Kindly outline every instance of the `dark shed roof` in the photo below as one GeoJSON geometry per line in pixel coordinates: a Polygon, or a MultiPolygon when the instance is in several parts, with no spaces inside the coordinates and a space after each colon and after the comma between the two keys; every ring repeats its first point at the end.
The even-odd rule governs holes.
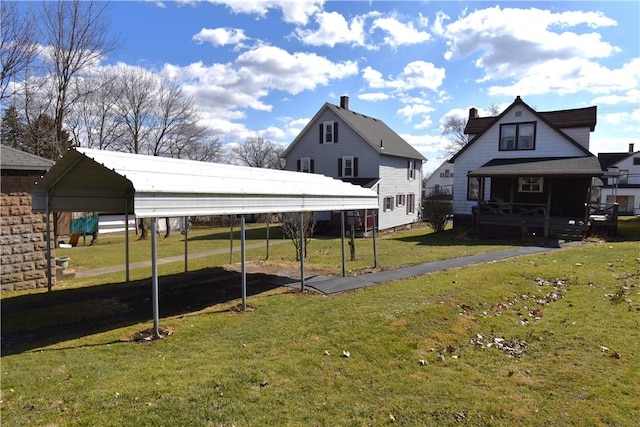
{"type": "MultiPolygon", "coordinates": [[[[543,112],[536,113],[558,129],[581,127],[589,127],[592,132],[595,128],[597,115],[597,106],[590,106],[592,107],[543,112]]],[[[469,119],[465,128],[464,133],[473,135],[479,133],[489,126],[499,116],[492,116],[490,117],[481,117],[469,119]]]]}
{"type": "Polygon", "coordinates": [[[0,151],[1,167],[4,170],[38,171],[45,171],[51,168],[56,163],[52,160],[46,159],[5,145],[1,145],[0,151]]]}

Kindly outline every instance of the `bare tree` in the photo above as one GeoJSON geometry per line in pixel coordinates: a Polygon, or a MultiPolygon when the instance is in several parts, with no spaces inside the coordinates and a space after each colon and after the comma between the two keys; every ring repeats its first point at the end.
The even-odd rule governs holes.
{"type": "Polygon", "coordinates": [[[156,99],[155,95],[158,82],[157,77],[144,69],[120,67],[118,71],[118,83],[120,87],[120,96],[117,105],[119,120],[124,124],[126,135],[123,139],[122,144],[117,150],[138,154],[150,154],[147,146],[153,127],[153,118],[156,99]]]}
{"type": "Polygon", "coordinates": [[[56,2],[44,2],[42,15],[39,20],[39,24],[42,29],[46,55],[55,83],[54,119],[56,128],[56,138],[58,155],[64,151],[63,130],[65,116],[73,99],[69,99],[71,83],[78,73],[97,63],[102,56],[117,48],[118,41],[109,37],[108,26],[106,19],[108,3],[78,0],[67,1],[60,0],[56,2]]]}
{"type": "Polygon", "coordinates": [[[122,140],[124,133],[124,127],[121,121],[117,119],[117,102],[120,96],[115,73],[103,72],[80,79],[76,79],[72,87],[77,101],[71,106],[65,121],[75,141],[82,141],[83,145],[89,148],[105,150],[116,148],[122,140]]]}
{"type": "Polygon", "coordinates": [[[267,141],[262,138],[249,138],[242,143],[232,148],[232,155],[236,161],[243,165],[262,168],[280,169],[284,169],[280,156],[284,149],[280,146],[274,143],[267,141]]]}
{"type": "Polygon", "coordinates": [[[35,19],[29,9],[23,13],[19,12],[19,2],[2,0],[0,4],[0,21],[2,28],[0,32],[0,61],[1,65],[0,76],[0,101],[13,95],[8,89],[10,82],[22,78],[29,65],[33,61],[39,50],[37,42],[35,19]]]}
{"type": "Polygon", "coordinates": [[[441,127],[441,135],[446,136],[449,141],[448,145],[445,147],[445,151],[450,155],[454,154],[467,144],[469,140],[468,136],[464,132],[467,123],[467,119],[453,115],[445,117],[441,127]]]}
{"type": "MultiPolygon", "coordinates": [[[[280,215],[280,224],[283,235],[291,240],[296,250],[296,261],[300,261],[300,213],[284,213],[280,215]]],[[[307,247],[315,230],[316,221],[312,212],[303,212],[304,241],[304,246],[303,251],[305,260],[307,256],[307,247]]]]}
{"type": "Polygon", "coordinates": [[[176,145],[172,146],[172,150],[171,157],[178,158],[183,158],[193,160],[213,162],[222,162],[226,155],[225,148],[219,137],[208,136],[200,140],[184,145],[176,145]]]}
{"type": "MultiPolygon", "coordinates": [[[[441,127],[441,135],[446,136],[450,143],[444,148],[447,154],[452,155],[456,153],[469,142],[469,136],[464,131],[466,127],[468,120],[463,117],[452,115],[444,118],[441,127]]],[[[500,112],[500,108],[497,104],[493,103],[489,106],[488,111],[490,116],[497,116],[500,112]]]]}

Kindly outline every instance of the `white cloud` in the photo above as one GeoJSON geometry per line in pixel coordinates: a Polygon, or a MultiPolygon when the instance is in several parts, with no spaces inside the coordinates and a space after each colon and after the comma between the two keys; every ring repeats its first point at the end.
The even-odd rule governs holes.
{"type": "Polygon", "coordinates": [[[444,58],[451,59],[468,57],[479,52],[475,65],[485,72],[479,83],[506,80],[517,81],[511,85],[503,87],[494,86],[490,90],[491,95],[518,93],[522,95],[553,92],[562,93],[571,93],[588,88],[597,92],[610,90],[611,86],[625,86],[612,82],[608,84],[597,78],[596,73],[609,71],[593,61],[600,58],[608,58],[621,50],[602,39],[601,35],[595,32],[573,32],[568,30],[585,24],[590,29],[617,25],[615,21],[598,12],[584,12],[574,11],[554,13],[548,10],[504,8],[498,6],[475,11],[452,22],[448,16],[439,13],[433,28],[434,32],[444,38],[449,46],[444,58]]]}
{"type": "Polygon", "coordinates": [[[207,42],[215,46],[234,45],[239,44],[247,39],[243,29],[227,28],[218,28],[212,29],[202,28],[198,33],[194,35],[192,39],[196,42],[200,44],[207,42]]]}
{"type": "Polygon", "coordinates": [[[490,95],[509,95],[518,94],[523,96],[537,94],[556,93],[561,95],[575,93],[581,91],[587,91],[597,94],[611,94],[617,92],[626,92],[634,90],[640,85],[640,58],[635,59],[618,69],[610,69],[602,65],[583,59],[575,58],[571,60],[551,60],[531,67],[523,73],[514,84],[503,86],[491,86],[486,93],[490,95]]]}
{"type": "MultiPolygon", "coordinates": [[[[424,104],[410,104],[403,107],[396,111],[397,115],[407,121],[411,121],[415,115],[425,115],[429,113],[434,111],[434,108],[428,105],[424,104]]],[[[428,123],[431,123],[430,119],[428,123]]]]}
{"type": "Polygon", "coordinates": [[[299,28],[295,30],[295,36],[301,40],[305,44],[316,46],[325,46],[333,47],[340,43],[363,46],[365,42],[364,37],[364,18],[356,16],[349,22],[340,14],[336,12],[322,12],[317,14],[315,18],[318,25],[318,30],[306,30],[299,28]]]}
{"type": "Polygon", "coordinates": [[[417,30],[414,26],[412,22],[406,23],[402,23],[394,17],[382,17],[374,20],[369,32],[372,32],[378,29],[385,31],[388,35],[384,37],[385,43],[394,48],[403,45],[417,44],[422,43],[431,39],[431,35],[427,32],[417,30]]]}
{"type": "Polygon", "coordinates": [[[415,89],[429,89],[435,91],[442,85],[445,75],[445,68],[437,68],[433,63],[422,61],[414,61],[407,64],[401,73],[396,77],[391,77],[385,80],[380,72],[370,67],[366,67],[362,73],[362,77],[367,83],[369,87],[377,89],[388,88],[403,91],[415,89]]]}
{"type": "Polygon", "coordinates": [[[591,101],[595,105],[611,105],[623,103],[640,104],[640,90],[636,89],[632,89],[623,94],[619,95],[606,95],[597,97],[591,101]]]}
{"type": "Polygon", "coordinates": [[[213,4],[221,4],[226,6],[235,13],[240,13],[256,15],[261,18],[265,18],[270,9],[279,9],[282,13],[284,22],[301,25],[307,25],[309,17],[321,10],[324,2],[323,0],[207,0],[213,4]]]}
{"type": "Polygon", "coordinates": [[[282,90],[294,95],[304,90],[313,90],[319,85],[326,85],[332,80],[339,80],[357,74],[358,66],[355,61],[335,62],[316,54],[300,52],[290,53],[278,47],[264,45],[243,53],[236,60],[236,64],[240,67],[239,74],[250,73],[253,79],[260,83],[261,87],[282,90]]]}
{"type": "Polygon", "coordinates": [[[390,98],[390,95],[387,94],[383,92],[369,92],[371,93],[366,93],[358,94],[356,98],[371,102],[382,101],[386,100],[390,98]]]}

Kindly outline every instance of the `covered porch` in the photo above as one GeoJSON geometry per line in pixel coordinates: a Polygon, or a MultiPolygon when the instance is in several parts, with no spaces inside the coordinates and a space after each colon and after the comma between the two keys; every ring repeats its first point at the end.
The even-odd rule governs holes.
{"type": "Polygon", "coordinates": [[[567,240],[579,240],[589,231],[591,211],[590,198],[592,178],[603,175],[596,157],[568,158],[494,159],[477,169],[469,173],[470,180],[476,180],[479,187],[477,205],[473,213],[474,225],[478,234],[485,237],[520,237],[537,236],[567,240]]]}

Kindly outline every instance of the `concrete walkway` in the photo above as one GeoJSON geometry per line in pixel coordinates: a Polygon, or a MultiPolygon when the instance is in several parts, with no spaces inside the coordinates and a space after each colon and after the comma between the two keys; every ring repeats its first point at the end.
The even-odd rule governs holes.
{"type": "MultiPolygon", "coordinates": [[[[498,261],[519,256],[538,254],[566,247],[579,242],[573,242],[554,246],[528,246],[491,252],[487,252],[461,257],[425,263],[417,265],[354,276],[340,277],[317,276],[305,278],[305,286],[327,295],[336,294],[365,287],[377,285],[396,280],[406,279],[434,272],[460,267],[498,261]]],[[[300,281],[289,285],[300,287],[300,281]]]]}

